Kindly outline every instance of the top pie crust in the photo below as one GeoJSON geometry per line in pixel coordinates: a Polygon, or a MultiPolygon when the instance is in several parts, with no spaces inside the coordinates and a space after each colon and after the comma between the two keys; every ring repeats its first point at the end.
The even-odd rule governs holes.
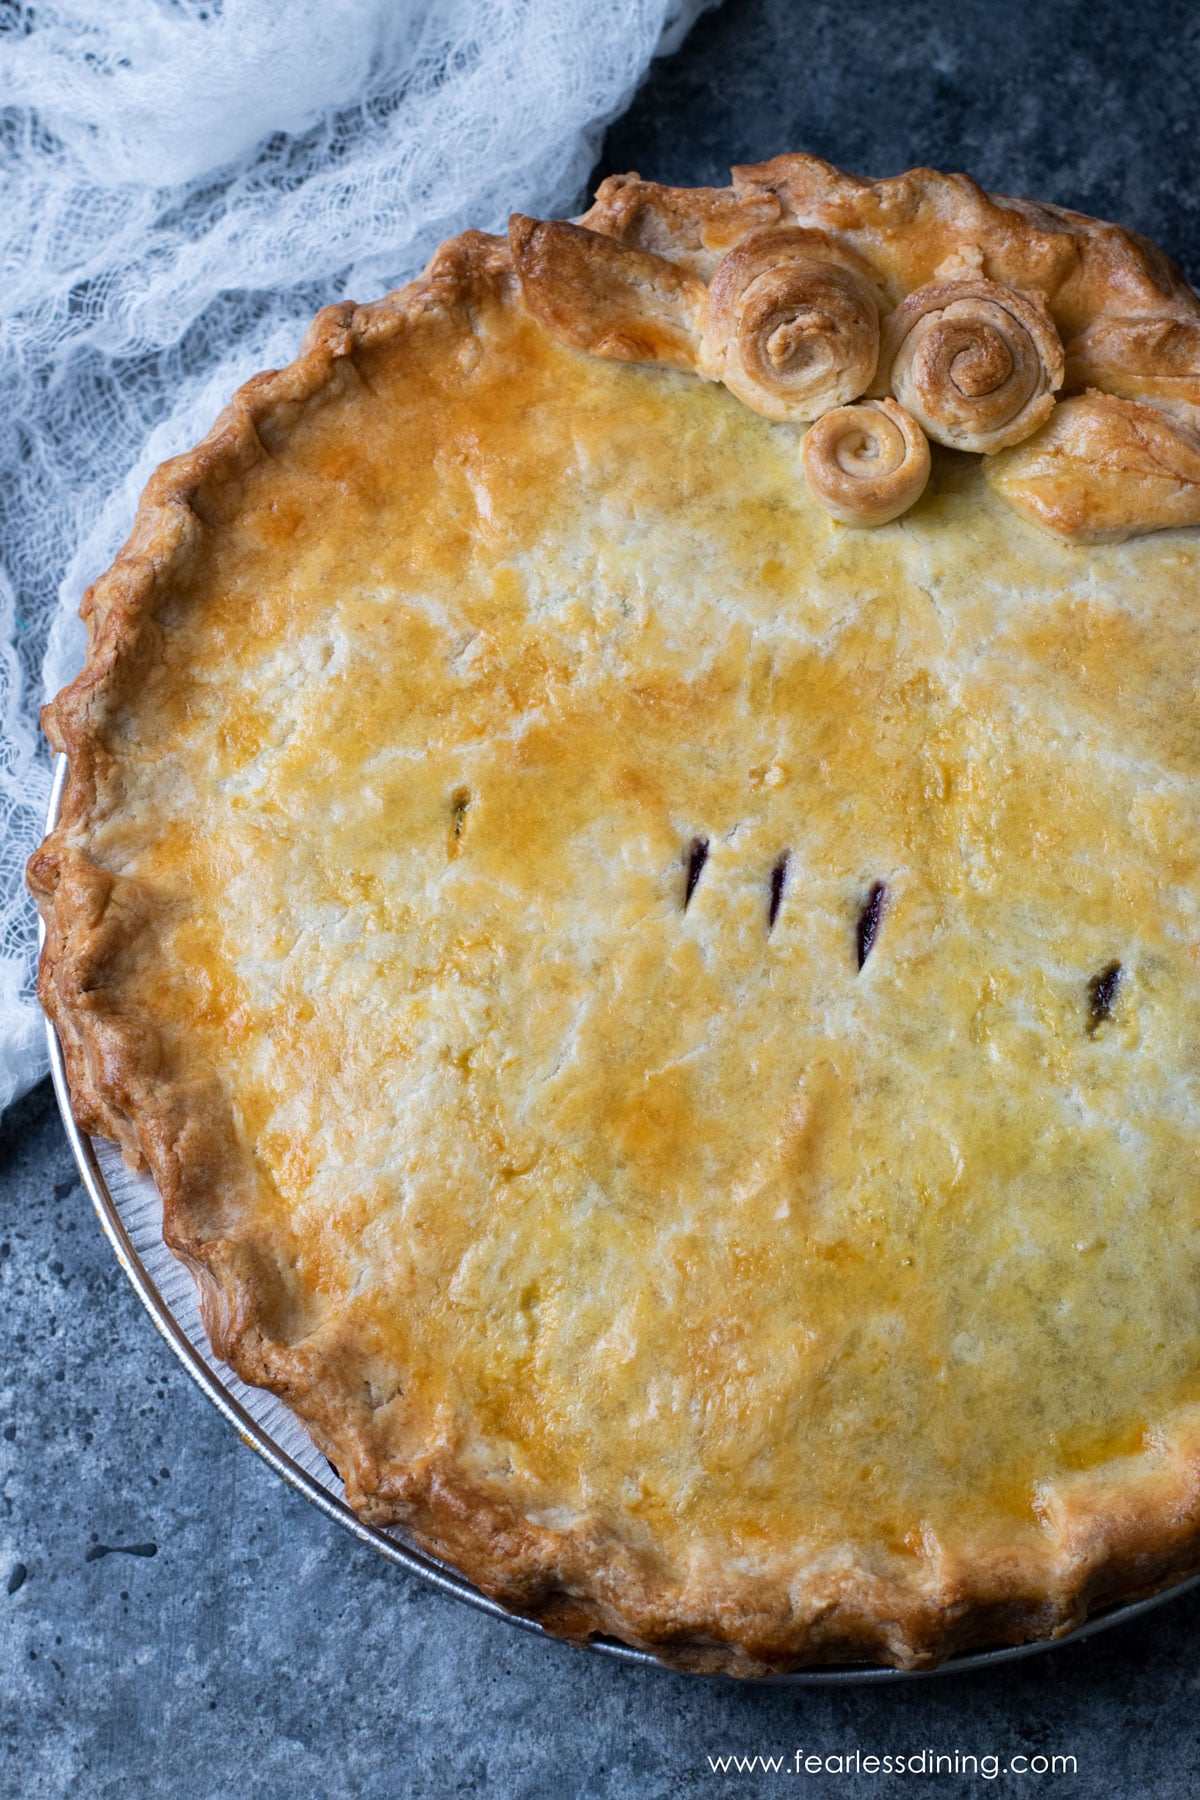
{"type": "Polygon", "coordinates": [[[570,1637],[610,1632],[685,1667],[749,1674],[850,1657],[922,1667],[962,1647],[1067,1631],[1097,1602],[1155,1588],[1200,1564],[1200,727],[1197,722],[1200,304],[1157,250],[1117,228],[924,171],[872,184],[795,155],[736,172],[724,191],[611,179],[579,226],[515,219],[510,243],[468,232],[402,293],[321,313],[294,365],[248,383],[201,446],[152,478],[125,551],[85,598],[88,666],[44,716],[71,769],[60,821],[29,866],[47,929],[40,992],[61,1037],[77,1117],[150,1167],[163,1195],[166,1240],[195,1272],[216,1351],[297,1409],[367,1519],[397,1523],[500,1600],[570,1637]],[[914,318],[951,335],[977,315],[1029,364],[1023,427],[991,421],[987,456],[936,448],[928,487],[891,524],[847,531],[805,485],[800,417],[830,419],[805,453],[815,494],[835,464],[861,517],[885,510],[862,418],[889,419],[907,461],[961,432],[908,340],[914,318]]]}

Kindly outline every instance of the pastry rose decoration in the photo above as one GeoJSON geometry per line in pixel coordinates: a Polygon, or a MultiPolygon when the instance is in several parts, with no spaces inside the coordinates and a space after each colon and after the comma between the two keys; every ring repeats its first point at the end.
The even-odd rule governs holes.
{"type": "Polygon", "coordinates": [[[880,389],[893,395],[936,442],[967,452],[994,452],[1028,438],[1049,416],[1066,369],[1063,347],[1052,319],[1042,303],[989,280],[931,282],[908,295],[886,321],[879,369],[880,389]]]}
{"type": "Polygon", "coordinates": [[[575,222],[512,218],[511,263],[527,310],[547,332],[576,349],[624,361],[661,363],[721,383],[754,413],[808,430],[801,452],[810,490],[835,518],[851,526],[887,523],[918,499],[930,474],[930,442],[985,456],[991,490],[1024,517],[1072,542],[1104,541],[1200,521],[1200,298],[1153,248],[1110,224],[985,193],[965,178],[921,170],[872,183],[848,176],[813,158],[794,156],[736,170],[729,189],[669,189],[633,176],[609,177],[588,213],[575,222]]]}
{"type": "Polygon", "coordinates": [[[898,517],[920,497],[930,476],[931,460],[928,441],[914,418],[892,399],[885,399],[837,408],[821,416],[808,433],[803,448],[804,466],[811,492],[833,517],[848,525],[877,526],[898,517]]]}
{"type": "Polygon", "coordinates": [[[875,374],[879,349],[879,311],[871,282],[852,254],[837,247],[822,231],[781,226],[752,232],[721,260],[710,283],[702,311],[699,370],[722,383],[753,410],[774,420],[808,421],[865,393],[875,374]]]}

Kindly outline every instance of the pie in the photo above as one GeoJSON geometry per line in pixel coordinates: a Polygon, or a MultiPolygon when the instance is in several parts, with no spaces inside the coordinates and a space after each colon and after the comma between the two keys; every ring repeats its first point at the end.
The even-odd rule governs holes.
{"type": "Polygon", "coordinates": [[[1200,1565],[1200,302],[1154,247],[1120,228],[928,171],[864,182],[799,154],[734,171],[730,188],[685,190],[613,177],[579,223],[513,218],[508,240],[467,232],[402,293],[321,313],[294,364],[244,386],[204,442],[154,475],[125,550],[85,598],[88,664],[44,716],[71,773],[59,822],[29,866],[46,927],[40,994],[60,1033],[77,1119],[154,1173],[169,1245],[194,1270],[216,1352],[296,1409],[366,1520],[397,1527],[511,1608],[572,1639],[610,1634],[685,1668],[749,1675],[838,1660],[926,1667],[963,1648],[1063,1634],[1101,1603],[1157,1589],[1200,1565]]]}

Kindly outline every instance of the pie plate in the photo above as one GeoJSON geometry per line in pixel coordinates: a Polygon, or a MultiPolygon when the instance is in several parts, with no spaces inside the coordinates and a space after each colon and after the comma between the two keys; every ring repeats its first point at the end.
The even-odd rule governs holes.
{"type": "MultiPolygon", "coordinates": [[[[450,1568],[406,1542],[400,1530],[377,1528],[361,1520],[345,1502],[343,1486],[296,1416],[271,1392],[245,1384],[231,1368],[213,1354],[202,1322],[193,1278],[163,1242],[161,1200],[150,1176],[127,1167],[116,1144],[84,1132],[73,1118],[61,1048],[53,1023],[46,1022],[50,1070],[65,1129],[83,1183],[120,1265],[163,1337],[200,1389],[246,1445],[256,1451],[270,1468],[329,1518],[403,1570],[460,1601],[531,1634],[556,1641],[534,1621],[510,1612],[450,1568]]],[[[756,1678],[755,1686],[834,1686],[910,1682],[984,1668],[1043,1652],[1131,1620],[1200,1585],[1196,1574],[1146,1598],[1102,1608],[1068,1636],[952,1656],[934,1669],[911,1671],[868,1665],[827,1666],[756,1678]]],[[[586,1646],[601,1654],[661,1672],[665,1666],[649,1653],[597,1636],[586,1646]]],[[[55,766],[47,830],[56,824],[67,775],[67,758],[59,756],[55,766]]],[[[707,1679],[725,1682],[736,1678],[715,1674],[707,1679]]]]}

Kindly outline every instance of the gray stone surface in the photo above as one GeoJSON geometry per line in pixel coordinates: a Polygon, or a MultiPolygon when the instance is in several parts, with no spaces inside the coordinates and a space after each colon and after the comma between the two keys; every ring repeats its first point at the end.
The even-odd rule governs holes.
{"type": "MultiPolygon", "coordinates": [[[[245,1449],[188,1381],[124,1281],[77,1181],[45,1084],[4,1119],[0,1146],[0,1796],[169,1796],[169,1800],[309,1796],[637,1796],[641,1800],[710,1793],[1016,1794],[1188,1796],[1200,1786],[1196,1651],[1200,1644],[1200,1596],[1185,1597],[1105,1636],[1006,1668],[883,1690],[759,1691],[641,1671],[530,1638],[441,1597],[385,1564],[302,1502],[245,1449]],[[796,1749],[821,1753],[1066,1754],[1078,1759],[1076,1775],[798,1776],[789,1767],[796,1749]],[[789,1772],[713,1775],[707,1758],[731,1753],[788,1757],[789,1772]]],[[[849,3],[732,2],[699,25],[679,56],[658,66],[627,116],[610,131],[600,172],[627,167],[682,182],[722,179],[728,163],[801,146],[874,174],[925,161],[1136,223],[1200,274],[1200,201],[1192,177],[1198,13],[1182,4],[849,3]]]]}

